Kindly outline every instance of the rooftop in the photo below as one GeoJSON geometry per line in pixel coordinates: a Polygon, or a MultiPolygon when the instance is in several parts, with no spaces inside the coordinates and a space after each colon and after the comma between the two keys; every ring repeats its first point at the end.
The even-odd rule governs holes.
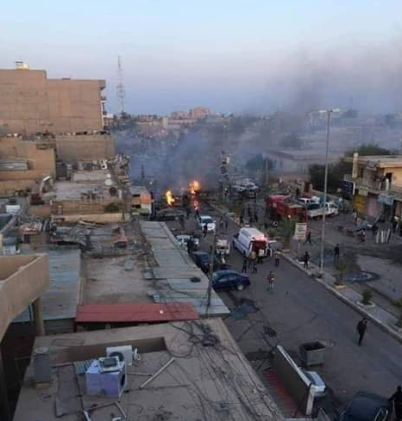
{"type": "Polygon", "coordinates": [[[78,183],[87,182],[89,183],[94,182],[104,182],[108,178],[110,178],[110,171],[106,170],[96,170],[88,171],[82,170],[84,171],[75,171],[72,175],[71,181],[78,183]]]}
{"type": "Polygon", "coordinates": [[[55,196],[54,200],[58,201],[79,200],[85,200],[85,196],[93,195],[93,198],[109,200],[110,199],[117,199],[117,196],[111,196],[109,190],[111,186],[106,186],[104,181],[100,181],[96,183],[92,180],[93,181],[79,182],[59,181],[55,183],[53,192],[51,193],[55,196]]]}
{"type": "MultiPolygon", "coordinates": [[[[48,250],[49,262],[49,270],[50,284],[49,288],[42,296],[42,302],[43,320],[48,320],[71,319],[75,318],[77,310],[77,305],[79,301],[80,285],[80,271],[81,263],[80,250],[68,250],[61,249],[57,250],[48,250]]],[[[26,308],[13,322],[26,322],[31,320],[30,312],[26,308]]]]}
{"type": "Polygon", "coordinates": [[[94,245],[97,251],[95,258],[86,258],[84,262],[87,276],[83,301],[84,305],[95,304],[108,304],[185,303],[194,306],[200,316],[229,314],[229,310],[217,294],[212,290],[211,305],[207,309],[207,292],[209,281],[202,271],[196,267],[186,252],[182,250],[164,222],[142,222],[134,228],[130,223],[125,225],[125,233],[130,242],[126,252],[106,254],[105,250],[110,250],[110,246],[112,233],[110,227],[104,226],[93,231],[94,245]],[[191,281],[192,278],[198,278],[198,282],[191,281]]]}
{"type": "MultiPolygon", "coordinates": [[[[402,167],[402,155],[376,155],[372,156],[359,156],[357,161],[361,164],[365,164],[372,165],[378,168],[397,167],[402,167]]],[[[348,162],[353,162],[353,158],[351,156],[345,160],[348,162]]]]}
{"type": "Polygon", "coordinates": [[[246,359],[237,346],[221,319],[125,328],[36,338],[34,349],[41,347],[49,347],[52,374],[50,387],[37,389],[33,384],[33,365],[28,368],[20,393],[14,421],[24,421],[28,419],[43,419],[55,421],[63,414],[63,421],[75,421],[86,409],[92,421],[112,419],[120,414],[130,420],[174,420],[178,421],[230,419],[236,421],[244,420],[283,421],[283,417],[246,359]],[[106,346],[131,345],[138,350],[140,358],[127,367],[127,387],[119,400],[100,396],[87,396],[85,384],[85,372],[90,360],[105,356],[106,346]]]}

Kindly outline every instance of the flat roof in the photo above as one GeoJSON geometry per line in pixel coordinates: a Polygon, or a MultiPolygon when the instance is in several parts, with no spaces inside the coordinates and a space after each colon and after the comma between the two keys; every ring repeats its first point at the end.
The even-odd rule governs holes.
{"type": "Polygon", "coordinates": [[[144,221],[132,224],[128,223],[123,224],[129,245],[121,254],[112,251],[112,234],[111,226],[104,226],[93,230],[93,244],[97,251],[91,259],[89,255],[84,261],[86,278],[83,301],[83,305],[100,304],[152,304],[182,303],[192,305],[200,316],[211,315],[225,315],[231,313],[220,297],[212,290],[210,305],[207,309],[207,293],[209,281],[205,274],[198,268],[179,244],[164,222],[144,221]],[[198,278],[198,282],[193,282],[191,278],[198,278]]]}
{"type": "Polygon", "coordinates": [[[85,372],[91,360],[105,356],[107,346],[130,345],[138,349],[140,359],[127,367],[128,384],[118,403],[128,420],[173,420],[180,421],[229,419],[235,421],[253,420],[272,421],[284,421],[282,414],[242,353],[220,318],[200,321],[173,323],[61,335],[36,338],[34,348],[49,347],[52,375],[51,385],[47,388],[36,389],[33,383],[33,365],[27,370],[19,396],[14,421],[41,419],[49,421],[57,421],[62,413],[64,421],[75,421],[84,410],[90,411],[90,416],[93,421],[112,419],[119,411],[114,398],[86,395],[85,372]],[[147,386],[143,383],[168,364],[147,386]]]}
{"type": "Polygon", "coordinates": [[[84,171],[78,170],[80,171],[74,171],[71,178],[72,182],[79,182],[77,183],[86,182],[103,182],[108,178],[110,178],[110,171],[106,170],[94,170],[90,171],[82,170],[84,171]]]}
{"type": "MultiPolygon", "coordinates": [[[[358,156],[358,163],[363,164],[368,163],[375,164],[375,166],[379,168],[394,167],[402,167],[402,155],[376,155],[372,156],[358,156]]],[[[348,156],[347,161],[349,162],[353,162],[353,158],[348,156]]]]}
{"type": "Polygon", "coordinates": [[[101,181],[97,183],[91,182],[58,181],[54,185],[54,189],[51,193],[55,196],[54,200],[58,201],[69,200],[81,200],[81,195],[90,193],[95,192],[98,198],[103,197],[105,199],[117,199],[117,196],[111,196],[109,190],[111,186],[106,186],[104,182],[101,181]]]}
{"type": "Polygon", "coordinates": [[[199,318],[198,314],[193,306],[185,303],[172,303],[160,304],[147,303],[143,304],[119,304],[99,305],[95,304],[91,305],[78,305],[77,310],[76,323],[119,323],[128,322],[135,323],[158,322],[174,321],[195,320],[199,318]]]}
{"type": "MultiPolygon", "coordinates": [[[[80,250],[71,250],[59,249],[57,250],[50,250],[47,252],[49,257],[49,270],[50,284],[49,288],[42,296],[42,308],[44,320],[55,320],[75,318],[76,314],[77,305],[79,301],[80,288],[81,254],[80,250]]],[[[28,309],[27,309],[12,321],[18,323],[31,321],[32,317],[28,309]]]]}

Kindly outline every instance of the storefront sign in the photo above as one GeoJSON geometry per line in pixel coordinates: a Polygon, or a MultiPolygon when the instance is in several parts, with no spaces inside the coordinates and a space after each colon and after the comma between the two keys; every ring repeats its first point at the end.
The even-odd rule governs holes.
{"type": "Polygon", "coordinates": [[[350,181],[345,181],[345,179],[342,183],[342,191],[350,195],[354,195],[355,191],[355,183],[350,181]]]}
{"type": "Polygon", "coordinates": [[[307,236],[307,223],[297,223],[296,222],[295,227],[294,239],[298,241],[305,241],[307,236]]]}
{"type": "Polygon", "coordinates": [[[378,201],[383,204],[388,206],[392,206],[394,202],[394,196],[389,195],[384,193],[381,193],[378,197],[378,201]]]}

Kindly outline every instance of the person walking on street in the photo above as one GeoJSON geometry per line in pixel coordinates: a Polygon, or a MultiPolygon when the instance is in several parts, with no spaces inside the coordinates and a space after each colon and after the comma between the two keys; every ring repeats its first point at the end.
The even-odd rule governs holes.
{"type": "Polygon", "coordinates": [[[280,262],[280,255],[278,251],[275,251],[274,255],[275,267],[278,267],[280,262]]]}
{"type": "Polygon", "coordinates": [[[363,319],[359,321],[356,327],[357,332],[359,336],[358,345],[361,346],[364,337],[367,329],[367,322],[368,322],[366,318],[363,318],[363,319]]]}
{"type": "Polygon", "coordinates": [[[253,274],[257,274],[258,272],[257,259],[254,259],[253,261],[252,268],[252,272],[253,274]]]}
{"type": "Polygon", "coordinates": [[[244,255],[243,259],[242,270],[241,272],[243,273],[247,273],[248,260],[246,256],[244,255]]]}
{"type": "Polygon", "coordinates": [[[311,235],[312,235],[310,230],[309,232],[308,230],[306,239],[304,243],[305,244],[309,243],[307,244],[312,245],[311,235]]]}
{"type": "Polygon", "coordinates": [[[303,257],[304,267],[306,269],[308,269],[309,265],[309,261],[310,257],[308,252],[306,251],[303,257]]]}
{"type": "Polygon", "coordinates": [[[256,261],[257,257],[257,255],[255,251],[256,250],[252,250],[251,254],[250,252],[249,261],[249,268],[250,270],[253,266],[254,264],[254,261],[256,261]]]}
{"type": "Polygon", "coordinates": [[[229,221],[227,215],[225,218],[225,222],[224,220],[225,224],[225,229],[227,232],[229,225],[229,221]]]}
{"type": "Polygon", "coordinates": [[[204,239],[207,235],[208,231],[208,225],[206,222],[203,227],[203,229],[204,239]]]}
{"type": "Polygon", "coordinates": [[[257,262],[258,264],[262,264],[263,262],[263,260],[265,253],[263,248],[259,248],[261,249],[258,249],[257,256],[257,262]]]}
{"type": "Polygon", "coordinates": [[[239,219],[240,223],[240,225],[243,225],[244,223],[243,215],[241,214],[239,219]]]}
{"type": "Polygon", "coordinates": [[[270,271],[267,279],[268,281],[268,288],[267,290],[272,293],[273,291],[274,284],[275,280],[275,275],[273,271],[270,271]]]}
{"type": "Polygon", "coordinates": [[[195,218],[198,219],[199,219],[200,215],[198,207],[196,207],[195,210],[195,218]]]}
{"type": "Polygon", "coordinates": [[[186,217],[188,221],[191,212],[191,208],[189,207],[187,207],[186,210],[186,217]]]}
{"type": "Polygon", "coordinates": [[[396,231],[396,227],[397,229],[398,222],[395,216],[392,220],[392,232],[395,233],[396,231]]]}
{"type": "Polygon", "coordinates": [[[334,263],[336,266],[339,262],[340,254],[340,249],[339,244],[336,244],[335,248],[334,246],[334,263]]]}
{"type": "Polygon", "coordinates": [[[402,387],[398,385],[396,392],[389,398],[389,402],[393,403],[394,405],[395,417],[395,421],[401,421],[402,419],[402,387]]]}
{"type": "Polygon", "coordinates": [[[375,222],[372,226],[371,231],[372,229],[372,236],[374,237],[376,236],[378,231],[378,227],[376,223],[375,222]]]}
{"type": "Polygon", "coordinates": [[[223,216],[221,216],[219,220],[219,228],[222,229],[224,224],[223,216]]]}

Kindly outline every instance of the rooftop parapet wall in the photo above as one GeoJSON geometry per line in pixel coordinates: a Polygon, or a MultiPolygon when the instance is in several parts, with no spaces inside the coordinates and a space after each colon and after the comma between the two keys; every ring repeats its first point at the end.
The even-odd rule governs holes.
{"type": "Polygon", "coordinates": [[[21,313],[47,290],[49,286],[49,262],[47,254],[36,254],[34,255],[6,256],[0,258],[0,342],[3,337],[9,324],[21,313]]]}

